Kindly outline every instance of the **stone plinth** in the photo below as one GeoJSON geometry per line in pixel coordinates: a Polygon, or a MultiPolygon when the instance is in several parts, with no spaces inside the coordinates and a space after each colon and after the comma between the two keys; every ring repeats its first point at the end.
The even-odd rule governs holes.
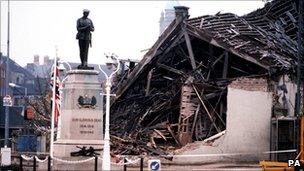
{"type": "Polygon", "coordinates": [[[101,149],[103,143],[102,138],[103,140],[103,103],[101,94],[102,90],[101,84],[98,80],[98,71],[92,70],[72,70],[67,73],[67,77],[63,83],[62,94],[62,103],[60,109],[59,130],[57,139],[54,143],[54,157],[70,157],[70,153],[79,150],[76,146],[88,146],[86,147],[92,146],[95,148],[101,149]]]}

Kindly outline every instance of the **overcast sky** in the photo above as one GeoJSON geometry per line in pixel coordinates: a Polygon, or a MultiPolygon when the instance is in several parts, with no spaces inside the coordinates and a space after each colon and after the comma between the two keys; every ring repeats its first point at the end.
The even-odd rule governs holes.
{"type": "MultiPolygon", "coordinates": [[[[43,56],[47,55],[53,58],[56,53],[56,45],[58,48],[58,56],[67,61],[75,62],[79,62],[79,52],[77,40],[75,39],[76,33],[76,20],[82,16],[82,11],[85,7],[91,11],[89,17],[93,21],[95,28],[92,41],[93,46],[89,51],[89,63],[104,63],[104,53],[112,52],[123,58],[130,58],[141,59],[143,53],[140,51],[151,47],[158,37],[159,31],[159,20],[161,12],[169,1],[10,1],[11,16],[10,57],[22,66],[33,61],[33,56],[36,54],[40,56],[40,61],[43,61],[43,56]]],[[[265,2],[261,1],[211,1],[179,1],[179,4],[189,7],[190,18],[208,14],[215,15],[218,11],[225,12],[231,12],[238,15],[242,15],[264,6],[265,2]]],[[[7,1],[1,0],[1,51],[6,55],[7,29],[7,1]]]]}

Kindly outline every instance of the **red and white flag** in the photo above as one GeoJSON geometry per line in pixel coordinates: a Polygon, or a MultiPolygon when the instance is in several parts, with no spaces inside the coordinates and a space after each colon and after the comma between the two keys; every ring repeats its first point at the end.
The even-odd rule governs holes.
{"type": "MultiPolygon", "coordinates": [[[[53,83],[54,83],[54,79],[55,79],[55,83],[57,84],[55,85],[56,87],[55,87],[55,111],[54,111],[54,124],[55,124],[55,126],[58,126],[58,118],[59,118],[59,115],[61,115],[59,113],[60,110],[59,109],[60,109],[60,102],[61,102],[61,99],[60,99],[59,89],[61,85],[61,83],[58,75],[59,75],[58,62],[55,69],[56,70],[56,74],[54,74],[54,69],[51,78],[50,84],[53,91],[53,83]],[[54,75],[56,75],[56,78],[54,78],[54,75]]],[[[52,103],[53,103],[53,99],[52,99],[52,103]]],[[[54,92],[53,92],[54,93],[54,92]]]]}

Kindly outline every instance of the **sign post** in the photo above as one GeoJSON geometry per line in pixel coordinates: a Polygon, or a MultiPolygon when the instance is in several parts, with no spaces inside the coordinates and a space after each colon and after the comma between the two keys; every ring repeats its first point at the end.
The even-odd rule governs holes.
{"type": "MultiPolygon", "coordinates": [[[[7,148],[6,146],[3,148],[1,148],[1,166],[10,166],[11,164],[11,148],[7,148]]],[[[13,102],[11,96],[7,95],[3,98],[3,106],[8,107],[9,107],[13,106],[13,102]]]]}

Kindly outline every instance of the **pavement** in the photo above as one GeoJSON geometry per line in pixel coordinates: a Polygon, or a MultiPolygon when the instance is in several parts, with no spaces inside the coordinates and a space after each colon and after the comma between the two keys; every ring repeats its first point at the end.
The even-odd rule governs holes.
{"type": "MultiPolygon", "coordinates": [[[[201,170],[202,171],[255,171],[262,171],[262,167],[257,164],[259,163],[249,162],[213,162],[197,164],[170,163],[162,162],[160,167],[162,171],[176,171],[180,170],[185,171],[190,170],[197,171],[201,170]]],[[[94,161],[89,161],[91,162],[79,163],[75,164],[69,163],[63,163],[59,164],[59,163],[55,164],[54,171],[59,170],[57,171],[70,170],[76,171],[78,170],[93,171],[94,169],[94,161]]],[[[126,167],[126,171],[139,171],[140,169],[139,162],[137,162],[136,165],[129,165],[126,167]]],[[[122,171],[124,170],[124,166],[120,165],[112,164],[111,166],[111,170],[116,171],[122,171]]],[[[42,171],[47,170],[47,162],[43,162],[45,163],[39,163],[39,165],[37,169],[38,171],[42,171]]],[[[145,171],[149,170],[148,167],[148,161],[146,160],[145,159],[143,168],[145,171]]],[[[28,171],[33,170],[32,166],[28,167],[24,167],[24,170],[28,171]]],[[[103,164],[99,160],[98,165],[98,171],[102,169],[101,165],[103,164]]]]}
{"type": "MultiPolygon", "coordinates": [[[[209,163],[198,165],[171,165],[161,164],[161,170],[164,171],[162,170],[170,171],[180,170],[187,171],[185,170],[204,171],[262,171],[261,165],[260,167],[258,164],[259,163],[235,163],[229,162],[231,163],[209,163]]],[[[139,167],[129,167],[131,166],[127,167],[127,170],[134,170],[139,171],[139,167]]],[[[144,167],[144,170],[148,170],[148,166],[146,164],[144,167]]]]}

